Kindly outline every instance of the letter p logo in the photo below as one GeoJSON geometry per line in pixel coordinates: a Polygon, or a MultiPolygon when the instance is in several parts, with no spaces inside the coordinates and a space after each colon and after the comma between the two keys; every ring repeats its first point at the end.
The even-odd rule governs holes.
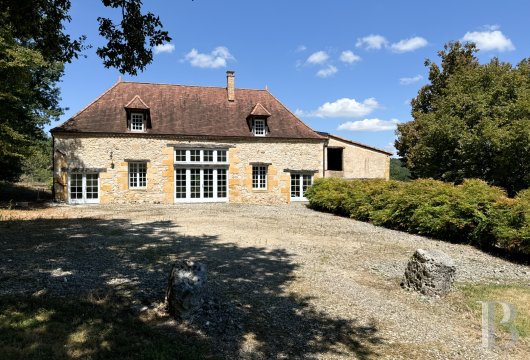
{"type": "Polygon", "coordinates": [[[509,347],[513,347],[518,339],[518,332],[513,323],[516,317],[516,308],[511,304],[498,301],[478,301],[478,303],[482,304],[482,347],[489,349],[494,349],[496,341],[495,332],[495,304],[501,305],[503,312],[503,316],[499,324],[504,325],[508,328],[511,334],[511,341],[509,347]]]}

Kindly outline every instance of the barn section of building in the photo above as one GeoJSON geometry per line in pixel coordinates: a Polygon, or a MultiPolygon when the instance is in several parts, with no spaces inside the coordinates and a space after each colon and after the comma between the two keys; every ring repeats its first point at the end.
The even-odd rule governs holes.
{"type": "Polygon", "coordinates": [[[392,153],[331,134],[323,132],[319,132],[319,134],[328,138],[328,141],[324,148],[324,177],[339,177],[349,179],[383,179],[388,180],[390,175],[390,157],[392,153]]]}

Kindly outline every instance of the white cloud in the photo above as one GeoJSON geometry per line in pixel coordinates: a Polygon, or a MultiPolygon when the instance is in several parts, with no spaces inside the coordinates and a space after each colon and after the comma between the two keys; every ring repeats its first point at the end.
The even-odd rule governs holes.
{"type": "Polygon", "coordinates": [[[298,52],[303,52],[307,50],[307,47],[304,45],[299,45],[296,49],[295,51],[298,52]]]}
{"type": "Polygon", "coordinates": [[[340,60],[343,62],[351,64],[357,61],[359,61],[361,60],[360,56],[359,56],[355,54],[351,51],[349,50],[345,50],[347,51],[343,51],[340,56],[340,60]]]}
{"type": "Polygon", "coordinates": [[[413,51],[426,46],[428,44],[427,40],[421,37],[416,37],[411,38],[402,40],[396,43],[394,43],[390,46],[391,50],[397,53],[401,53],[413,51]]]}
{"type": "Polygon", "coordinates": [[[346,118],[359,117],[367,115],[379,107],[379,104],[374,97],[366,99],[362,102],[358,102],[354,99],[346,98],[342,98],[332,102],[326,102],[315,110],[307,113],[301,110],[296,110],[296,115],[301,116],[328,118],[346,118]]]}
{"type": "Polygon", "coordinates": [[[226,67],[227,63],[227,60],[234,59],[234,58],[226,47],[221,46],[216,48],[210,53],[199,53],[196,49],[192,49],[185,57],[185,60],[189,62],[192,66],[202,68],[215,68],[226,67]]]}
{"type": "Polygon", "coordinates": [[[167,44],[158,45],[153,48],[154,54],[165,53],[170,53],[174,52],[175,48],[175,45],[169,43],[167,44]]]}
{"type": "Polygon", "coordinates": [[[306,61],[309,64],[322,64],[326,62],[329,58],[329,55],[324,51],[319,51],[310,55],[306,61]]]}
{"type": "Polygon", "coordinates": [[[400,122],[398,119],[384,120],[375,118],[371,119],[367,119],[356,121],[351,121],[343,123],[338,126],[337,130],[360,131],[376,132],[389,131],[395,130],[400,122]]]}
{"type": "Polygon", "coordinates": [[[480,31],[468,32],[464,35],[463,40],[470,42],[474,42],[480,50],[487,51],[497,50],[501,52],[515,50],[515,47],[510,39],[505,36],[499,29],[498,31],[498,26],[488,26],[488,30],[484,31],[480,31]]]}
{"type": "Polygon", "coordinates": [[[398,157],[397,150],[395,147],[395,143],[393,142],[389,142],[383,149],[393,154],[390,156],[395,158],[398,157]]]}
{"type": "Polygon", "coordinates": [[[400,78],[400,84],[403,85],[409,85],[417,82],[423,79],[423,76],[421,75],[417,75],[413,77],[406,77],[400,78]]]}
{"type": "Polygon", "coordinates": [[[361,38],[358,38],[356,43],[356,47],[363,47],[368,50],[373,49],[379,50],[380,49],[387,46],[388,42],[384,36],[372,34],[361,38]]]}
{"type": "Polygon", "coordinates": [[[331,76],[338,72],[338,70],[335,66],[331,65],[328,65],[328,66],[318,71],[316,75],[319,77],[324,78],[331,76]]]}

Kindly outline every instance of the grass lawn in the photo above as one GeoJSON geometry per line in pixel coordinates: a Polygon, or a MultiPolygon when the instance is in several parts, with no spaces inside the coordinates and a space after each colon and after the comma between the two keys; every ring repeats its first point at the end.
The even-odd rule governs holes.
{"type": "Polygon", "coordinates": [[[197,339],[161,329],[150,324],[128,311],[125,300],[112,295],[93,293],[78,299],[38,297],[0,297],[0,341],[1,357],[7,359],[74,359],[78,358],[89,359],[199,359],[210,358],[206,346],[197,339]]]}

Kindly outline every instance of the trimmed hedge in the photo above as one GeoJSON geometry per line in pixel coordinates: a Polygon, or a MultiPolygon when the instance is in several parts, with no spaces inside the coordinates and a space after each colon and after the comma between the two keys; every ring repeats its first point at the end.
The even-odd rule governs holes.
{"type": "Polygon", "coordinates": [[[482,180],[470,179],[458,186],[430,179],[422,179],[409,182],[374,180],[347,180],[336,178],[317,179],[306,193],[311,208],[350,217],[362,221],[368,221],[377,225],[457,243],[469,243],[481,248],[501,247],[515,253],[530,254],[530,189],[522,192],[514,199],[508,198],[503,190],[497,187],[490,186],[482,180]]]}

